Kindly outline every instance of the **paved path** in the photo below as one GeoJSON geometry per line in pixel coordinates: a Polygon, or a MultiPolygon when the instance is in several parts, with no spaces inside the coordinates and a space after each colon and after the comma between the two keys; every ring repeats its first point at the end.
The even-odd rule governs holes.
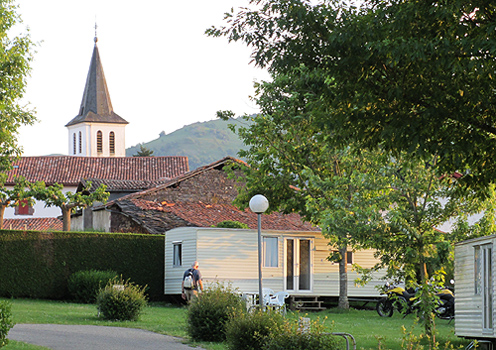
{"type": "Polygon", "coordinates": [[[194,348],[188,345],[182,343],[182,339],[164,335],[140,329],[84,325],[65,325],[43,324],[17,324],[8,333],[8,339],[29,343],[46,347],[55,350],[111,350],[115,349],[124,350],[157,350],[161,349],[174,350],[205,350],[201,348],[194,348]]]}

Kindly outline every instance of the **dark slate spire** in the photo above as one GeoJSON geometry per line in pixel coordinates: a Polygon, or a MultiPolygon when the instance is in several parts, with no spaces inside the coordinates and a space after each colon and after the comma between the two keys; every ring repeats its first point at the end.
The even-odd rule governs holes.
{"type": "Polygon", "coordinates": [[[79,112],[80,113],[65,126],[69,126],[83,122],[127,124],[129,123],[116,114],[113,110],[101,62],[97,45],[97,37],[95,37],[95,43],[82,100],[79,112]]]}

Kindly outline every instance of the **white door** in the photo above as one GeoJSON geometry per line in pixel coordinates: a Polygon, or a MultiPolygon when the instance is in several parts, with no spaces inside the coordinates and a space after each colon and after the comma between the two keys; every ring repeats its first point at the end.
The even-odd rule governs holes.
{"type": "Polygon", "coordinates": [[[304,291],[308,292],[312,290],[312,252],[311,248],[313,243],[311,239],[287,238],[285,241],[285,255],[286,259],[285,270],[285,285],[287,291],[299,292],[304,291]]]}

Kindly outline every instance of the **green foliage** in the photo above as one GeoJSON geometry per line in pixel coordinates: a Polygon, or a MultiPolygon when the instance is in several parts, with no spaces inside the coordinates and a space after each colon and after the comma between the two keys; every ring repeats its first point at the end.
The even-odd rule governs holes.
{"type": "Polygon", "coordinates": [[[0,296],[9,297],[22,297],[48,299],[63,299],[68,298],[68,282],[69,276],[78,271],[95,269],[100,270],[111,270],[132,280],[136,283],[149,286],[148,294],[151,300],[163,300],[164,263],[163,236],[159,235],[141,235],[137,234],[60,232],[25,232],[1,230],[0,235],[0,256],[10,264],[0,264],[0,296]]]}
{"type": "Polygon", "coordinates": [[[0,126],[0,170],[12,169],[12,157],[16,157],[20,155],[22,150],[17,144],[17,137],[19,129],[22,125],[31,125],[36,120],[32,111],[28,110],[26,106],[22,106],[18,103],[24,94],[27,82],[26,79],[30,71],[30,63],[32,59],[31,53],[33,48],[33,44],[29,35],[25,34],[12,36],[13,33],[19,33],[20,28],[16,27],[22,21],[16,12],[17,6],[14,0],[2,0],[0,7],[0,85],[0,109],[1,113],[0,126]]]}
{"type": "MultiPolygon", "coordinates": [[[[161,133],[159,138],[144,144],[131,147],[126,150],[126,155],[131,156],[138,153],[141,145],[154,152],[155,156],[188,156],[190,170],[206,165],[228,156],[237,157],[237,152],[241,149],[245,147],[237,135],[231,132],[228,128],[228,122],[221,120],[214,120],[210,121],[195,123],[184,127],[169,134],[161,133]]],[[[243,120],[237,120],[230,123],[242,124],[243,120]]]]}
{"type": "Polygon", "coordinates": [[[0,348],[8,344],[7,335],[9,331],[14,325],[12,318],[11,309],[11,305],[8,301],[4,301],[0,300],[0,348]]]}
{"type": "Polygon", "coordinates": [[[129,281],[130,280],[124,281],[121,276],[120,278],[115,278],[109,282],[104,289],[100,290],[97,297],[97,304],[99,312],[102,314],[104,319],[114,321],[137,321],[142,313],[144,307],[147,306],[147,299],[145,295],[146,286],[141,287],[129,281]]]}
{"type": "Polygon", "coordinates": [[[233,314],[243,313],[245,305],[238,293],[228,286],[216,285],[207,287],[204,292],[189,305],[187,315],[187,331],[192,340],[197,341],[212,341],[219,342],[225,340],[226,334],[226,325],[233,314]]]}
{"type": "Polygon", "coordinates": [[[140,145],[140,149],[138,150],[136,154],[133,154],[133,157],[148,157],[153,156],[154,151],[151,150],[147,148],[142,145],[140,145]]]}
{"type": "Polygon", "coordinates": [[[238,221],[237,221],[225,220],[227,221],[222,221],[218,223],[215,227],[222,228],[234,228],[247,229],[249,228],[247,224],[242,223],[238,221]]]}
{"type": "MultiPolygon", "coordinates": [[[[319,72],[328,88],[318,92],[319,101],[328,107],[316,110],[315,116],[323,134],[327,135],[329,144],[341,146],[358,143],[361,149],[380,146],[387,151],[404,151],[421,158],[430,157],[435,153],[441,157],[436,166],[443,173],[471,171],[461,180],[482,192],[495,177],[496,165],[491,160],[496,151],[495,135],[496,103],[494,72],[496,68],[496,39],[493,35],[495,2],[473,0],[436,1],[424,2],[395,0],[391,1],[374,0],[361,2],[358,8],[352,2],[330,1],[313,2],[304,0],[250,0],[249,5],[225,14],[226,26],[207,30],[209,35],[226,37],[231,41],[241,41],[251,48],[254,64],[266,68],[275,75],[289,75],[295,67],[303,66],[312,72],[319,72]]],[[[308,86],[307,96],[315,92],[314,86],[308,86]]]]}
{"type": "Polygon", "coordinates": [[[251,313],[241,312],[234,313],[226,326],[226,343],[229,350],[254,350],[265,349],[265,345],[268,337],[269,337],[274,333],[278,333],[284,324],[284,318],[280,313],[276,312],[257,310],[251,313]]]}
{"type": "Polygon", "coordinates": [[[286,321],[282,327],[271,333],[271,334],[267,339],[264,349],[271,350],[337,350],[342,348],[338,342],[337,337],[330,334],[318,320],[310,323],[308,329],[303,332],[298,323],[299,322],[286,321]]]}
{"type": "Polygon", "coordinates": [[[101,288],[105,287],[110,280],[114,279],[119,276],[115,271],[87,270],[79,271],[71,275],[68,280],[68,289],[69,293],[75,302],[82,303],[94,303],[101,288]]]}

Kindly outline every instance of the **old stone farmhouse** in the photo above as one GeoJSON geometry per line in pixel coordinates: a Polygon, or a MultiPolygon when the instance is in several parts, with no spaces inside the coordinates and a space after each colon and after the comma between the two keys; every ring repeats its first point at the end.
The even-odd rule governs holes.
{"type": "MultiPolygon", "coordinates": [[[[210,227],[224,220],[238,221],[246,224],[251,228],[257,228],[257,216],[248,209],[239,211],[232,203],[236,196],[238,183],[233,179],[229,179],[223,168],[229,164],[238,164],[244,166],[242,161],[230,157],[226,157],[218,161],[177,177],[159,186],[113,200],[102,206],[93,208],[93,219],[90,227],[84,226],[83,217],[77,217],[72,220],[72,229],[94,229],[109,232],[135,232],[153,234],[162,234],[174,228],[183,227],[210,227]]],[[[318,231],[318,229],[302,221],[298,214],[285,215],[278,213],[264,215],[264,229],[300,231],[318,231]]]]}

